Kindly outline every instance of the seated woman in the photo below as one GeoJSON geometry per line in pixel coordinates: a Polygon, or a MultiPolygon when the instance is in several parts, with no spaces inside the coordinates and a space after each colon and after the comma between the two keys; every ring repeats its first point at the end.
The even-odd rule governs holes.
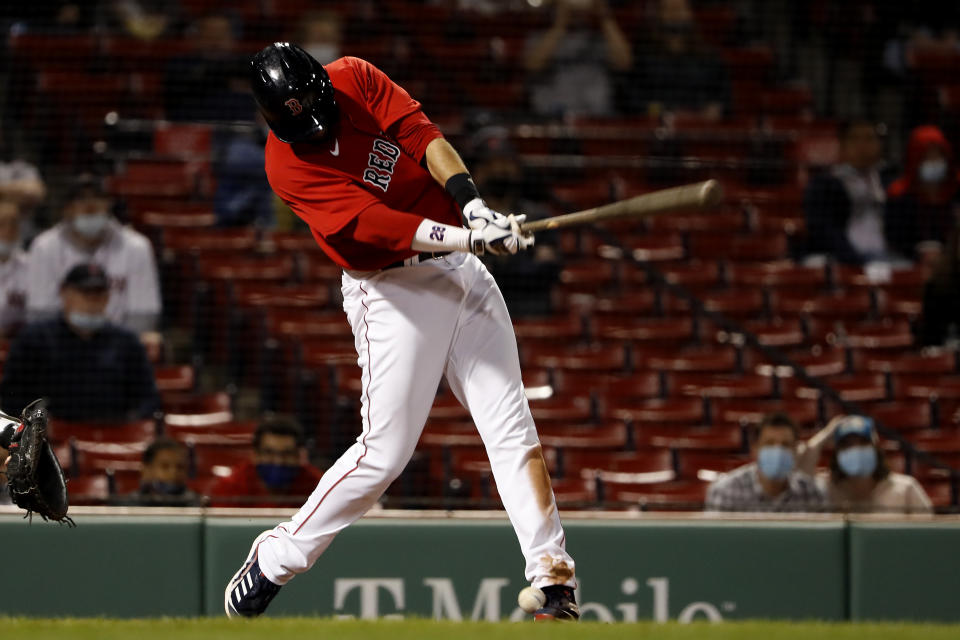
{"type": "Polygon", "coordinates": [[[807,442],[806,449],[800,456],[800,467],[812,473],[825,443],[832,437],[835,445],[828,470],[821,470],[815,475],[817,484],[827,497],[829,509],[842,512],[910,513],[932,513],[932,503],[917,480],[911,476],[891,471],[885,459],[872,419],[864,415],[837,416],[807,442]]]}

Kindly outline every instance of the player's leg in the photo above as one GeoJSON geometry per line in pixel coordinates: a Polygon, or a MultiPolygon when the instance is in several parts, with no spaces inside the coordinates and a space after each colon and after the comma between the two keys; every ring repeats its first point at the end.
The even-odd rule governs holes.
{"type": "Polygon", "coordinates": [[[501,499],[517,534],[526,560],[526,578],[536,587],[555,585],[575,586],[574,562],[565,549],[565,538],[532,416],[523,389],[515,336],[506,306],[493,278],[476,258],[470,257],[464,264],[468,296],[459,324],[446,374],[450,387],[471,413],[486,447],[501,499]]]}
{"type": "Polygon", "coordinates": [[[339,532],[367,512],[409,461],[434,400],[453,335],[463,290],[444,272],[422,265],[387,271],[367,280],[344,277],[344,307],[353,330],[362,373],[361,411],[363,430],[355,443],[325,473],[311,496],[293,518],[261,536],[257,549],[252,549],[248,562],[257,561],[259,569],[271,583],[281,585],[310,568],[339,532]]]}

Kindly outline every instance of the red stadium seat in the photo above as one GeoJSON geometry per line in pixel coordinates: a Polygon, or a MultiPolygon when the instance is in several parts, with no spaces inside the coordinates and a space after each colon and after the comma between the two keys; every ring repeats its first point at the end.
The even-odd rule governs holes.
{"type": "Polygon", "coordinates": [[[165,434],[181,442],[202,445],[241,446],[250,445],[258,423],[257,421],[233,421],[204,424],[199,422],[191,423],[185,421],[165,425],[165,434]]]}
{"type": "Polygon", "coordinates": [[[108,476],[104,473],[88,474],[71,477],[67,483],[68,498],[70,505],[77,506],[103,504],[109,496],[109,485],[108,476]]]}
{"type": "Polygon", "coordinates": [[[770,400],[720,399],[713,402],[711,406],[714,423],[727,424],[737,424],[758,425],[765,415],[777,412],[784,412],[794,420],[799,426],[810,427],[817,423],[821,418],[817,400],[786,398],[787,399],[770,400]]]}
{"type": "Polygon", "coordinates": [[[637,446],[675,450],[698,450],[725,451],[733,453],[745,452],[747,446],[742,429],[738,426],[718,426],[704,427],[694,426],[658,427],[646,425],[634,425],[637,446]]]}
{"type": "Polygon", "coordinates": [[[656,295],[653,290],[648,288],[640,291],[625,293],[615,296],[600,296],[590,299],[589,305],[585,305],[585,310],[589,310],[594,316],[614,319],[618,318],[650,315],[655,310],[656,295]]]}
{"type": "Polygon", "coordinates": [[[538,425],[538,431],[541,443],[546,447],[551,447],[577,449],[596,449],[611,450],[622,449],[627,445],[629,436],[627,429],[621,421],[597,426],[584,426],[580,424],[553,425],[545,423],[538,425]]]}
{"type": "Polygon", "coordinates": [[[800,266],[786,261],[778,261],[767,263],[741,263],[731,264],[727,272],[727,276],[731,285],[742,285],[752,287],[769,287],[775,289],[788,289],[792,291],[801,290],[814,291],[825,286],[826,276],[824,268],[800,266]]]}
{"type": "Polygon", "coordinates": [[[682,238],[675,234],[664,234],[662,235],[650,235],[632,236],[626,239],[624,243],[634,260],[645,262],[661,262],[681,260],[685,257],[686,252],[682,238]]]}
{"type": "Polygon", "coordinates": [[[722,452],[701,451],[689,449],[681,452],[678,457],[679,477],[688,480],[700,480],[704,482],[711,482],[720,474],[731,471],[750,462],[749,457],[745,454],[733,454],[722,452]]]}
{"type": "Polygon", "coordinates": [[[153,149],[155,153],[162,156],[181,157],[197,157],[205,159],[210,157],[212,146],[213,128],[209,125],[193,123],[179,123],[161,122],[155,127],[153,135],[153,149]]]}
{"type": "Polygon", "coordinates": [[[643,423],[655,425],[664,424],[684,424],[691,425],[702,424],[705,418],[704,403],[701,399],[693,398],[671,398],[669,399],[661,399],[645,400],[633,403],[629,406],[622,406],[612,411],[612,417],[637,423],[643,423]]]}
{"type": "Polygon", "coordinates": [[[534,418],[538,426],[550,424],[577,424],[586,425],[597,420],[598,416],[595,408],[589,397],[581,395],[570,395],[565,393],[555,395],[549,398],[543,399],[530,400],[529,405],[534,418]]]}
{"type": "MultiPolygon", "coordinates": [[[[877,374],[855,374],[831,377],[826,383],[840,395],[841,399],[850,402],[863,402],[880,401],[889,399],[888,388],[883,375],[877,374]]],[[[815,399],[821,397],[821,392],[816,388],[804,386],[800,386],[795,391],[796,396],[800,398],[810,398],[815,399]]]]}
{"type": "Polygon", "coordinates": [[[178,253],[183,253],[236,252],[248,254],[255,249],[257,241],[257,234],[254,228],[237,228],[235,229],[165,229],[162,236],[162,243],[165,249],[178,253]]]}
{"type": "Polygon", "coordinates": [[[268,333],[274,336],[301,340],[322,339],[353,343],[353,336],[350,326],[342,312],[325,312],[313,311],[309,312],[298,309],[271,309],[266,312],[265,319],[268,333]]]}
{"type": "Polygon", "coordinates": [[[142,456],[150,442],[131,442],[121,443],[70,439],[70,446],[71,455],[70,468],[80,473],[88,473],[112,469],[117,470],[138,471],[142,466],[142,456]]]}
{"type": "Polygon", "coordinates": [[[623,504],[633,504],[646,511],[700,510],[705,500],[708,484],[704,482],[692,482],[682,481],[660,485],[624,485],[611,487],[604,495],[605,500],[623,504]]]}
{"type": "Polygon", "coordinates": [[[788,245],[786,235],[781,233],[765,235],[758,234],[744,235],[729,235],[715,234],[690,237],[690,257],[703,260],[727,260],[735,262],[750,262],[779,260],[787,257],[788,245]]]}
{"type": "Polygon", "coordinates": [[[599,451],[572,449],[564,449],[559,457],[562,462],[564,477],[583,476],[590,477],[595,474],[586,472],[602,472],[631,474],[636,476],[629,481],[635,483],[654,483],[669,482],[676,477],[672,454],[666,450],[628,451],[599,451]]]}
{"type": "Polygon", "coordinates": [[[241,307],[256,309],[296,309],[319,310],[327,306],[331,298],[329,288],[316,284],[303,285],[267,283],[252,281],[232,282],[229,295],[232,302],[241,307]]]}
{"type": "Polygon", "coordinates": [[[688,341],[693,338],[694,325],[691,318],[686,317],[678,318],[646,318],[640,319],[618,318],[594,318],[591,323],[591,334],[596,340],[611,342],[648,342],[663,345],[675,344],[688,341]]]}
{"type": "Polygon", "coordinates": [[[675,373],[670,375],[669,382],[670,394],[677,395],[719,398],[760,398],[771,397],[773,390],[773,382],[771,377],[751,374],[737,375],[721,375],[694,373],[675,373]]]}
{"type": "Polygon", "coordinates": [[[658,397],[662,395],[660,374],[655,371],[639,371],[623,375],[606,375],[587,372],[583,373],[562,370],[555,375],[556,386],[558,393],[569,394],[576,393],[597,395],[605,399],[608,405],[617,406],[623,403],[629,403],[641,399],[658,397]]]}
{"type": "Polygon", "coordinates": [[[242,281],[270,282],[278,284],[292,282],[294,275],[294,260],[289,256],[229,256],[203,255],[196,258],[196,266],[198,274],[203,279],[229,282],[242,281]]]}
{"type": "Polygon", "coordinates": [[[902,400],[890,403],[872,404],[867,411],[869,415],[882,424],[890,428],[900,431],[936,428],[931,413],[931,406],[929,402],[924,400],[902,400]]]}
{"type": "Polygon", "coordinates": [[[628,365],[628,350],[621,344],[611,346],[583,346],[569,347],[525,346],[522,355],[522,361],[528,366],[560,370],[588,371],[601,372],[626,372],[628,365]]]}
{"type": "Polygon", "coordinates": [[[585,261],[568,263],[564,265],[559,274],[559,283],[565,290],[595,293],[600,292],[616,283],[619,279],[615,263],[610,261],[595,259],[585,261]]]}
{"type": "Polygon", "coordinates": [[[207,427],[211,425],[230,423],[233,419],[232,400],[229,394],[225,392],[215,392],[198,394],[169,394],[164,397],[164,423],[166,427],[207,427]]]}
{"type": "Polygon", "coordinates": [[[722,291],[705,293],[702,297],[704,308],[708,311],[732,317],[748,318],[760,316],[766,310],[766,301],[763,292],[758,289],[736,288],[722,291]]]}
{"type": "Polygon", "coordinates": [[[919,374],[935,376],[949,375],[958,371],[958,361],[956,352],[945,350],[936,350],[918,353],[896,354],[887,355],[880,353],[871,353],[865,357],[864,368],[869,371],[884,372],[888,371],[897,374],[919,374]]]}
{"type": "Polygon", "coordinates": [[[73,439],[94,442],[106,442],[128,444],[147,443],[153,440],[157,434],[157,425],[153,419],[149,419],[125,423],[81,422],[72,422],[51,418],[48,427],[48,435],[52,442],[63,443],[73,439]]]}
{"type": "Polygon", "coordinates": [[[574,315],[565,316],[542,318],[517,318],[513,323],[515,333],[518,340],[522,343],[527,343],[539,341],[574,343],[584,338],[585,331],[583,319],[574,315]]]}
{"type": "Polygon", "coordinates": [[[216,223],[216,217],[212,210],[204,209],[196,211],[146,211],[134,216],[134,223],[143,226],[165,229],[171,228],[178,229],[208,229],[216,223]]]}
{"type": "Polygon", "coordinates": [[[195,372],[193,366],[189,365],[170,365],[166,366],[158,366],[154,367],[154,375],[157,387],[161,394],[165,394],[173,392],[187,392],[193,390],[197,382],[195,372]]]}
{"type": "Polygon", "coordinates": [[[737,366],[737,353],[733,348],[715,347],[706,348],[691,348],[675,351],[668,355],[660,355],[656,354],[645,357],[642,352],[635,352],[635,366],[640,369],[647,369],[657,371],[688,372],[710,372],[721,373],[734,371],[737,366]]]}
{"type": "Polygon", "coordinates": [[[816,294],[812,296],[804,293],[795,293],[791,291],[782,291],[773,296],[774,307],[777,312],[786,316],[793,316],[806,315],[817,317],[834,318],[864,318],[872,309],[872,302],[869,292],[860,290],[851,290],[816,294]]]}

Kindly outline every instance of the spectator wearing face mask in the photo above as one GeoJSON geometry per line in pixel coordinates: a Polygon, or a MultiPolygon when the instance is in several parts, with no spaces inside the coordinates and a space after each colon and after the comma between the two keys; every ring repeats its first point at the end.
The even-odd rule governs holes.
{"type": "Polygon", "coordinates": [[[261,422],[254,433],[252,457],[250,461],[233,467],[230,474],[221,479],[211,490],[212,506],[261,507],[278,507],[298,505],[311,494],[322,476],[322,472],[306,462],[303,432],[298,423],[290,419],[278,417],[270,417],[261,422]]]}
{"type": "Polygon", "coordinates": [[[28,324],[19,332],[11,344],[0,384],[0,405],[7,414],[19,415],[24,407],[38,397],[48,397],[50,415],[63,420],[76,421],[118,422],[151,417],[160,407],[160,400],[151,365],[137,335],[109,321],[106,312],[110,284],[105,271],[96,264],[79,264],[69,270],[61,284],[62,311],[57,317],[28,324]]]}
{"type": "Polygon", "coordinates": [[[756,430],[751,447],[753,462],[723,475],[709,486],[706,501],[706,509],[713,511],[763,512],[798,512],[821,511],[825,505],[824,496],[810,475],[797,469],[798,427],[786,414],[774,413],[764,417],[756,430]]]}
{"type": "Polygon", "coordinates": [[[960,215],[960,176],[952,148],[943,133],[936,126],[921,126],[913,130],[908,146],[906,166],[903,174],[889,186],[886,214],[886,235],[891,246],[907,257],[916,258],[918,245],[932,242],[943,244],[957,224],[957,220],[960,215]]]}
{"type": "Polygon", "coordinates": [[[103,190],[99,180],[89,175],[82,175],[73,183],[63,210],[62,221],[35,238],[29,249],[27,263],[27,311],[29,321],[54,317],[60,308],[59,285],[67,271],[79,263],[96,262],[106,271],[110,286],[106,315],[112,322],[138,333],[148,332],[156,328],[161,308],[157,270],[152,247],[148,239],[131,228],[120,224],[112,214],[113,202],[103,190]]]}
{"type": "Polygon", "coordinates": [[[117,500],[117,504],[128,506],[199,506],[202,498],[187,487],[188,473],[188,453],[186,447],[179,441],[162,436],[150,444],[144,452],[142,460],[141,479],[138,490],[117,500]]]}
{"type": "Polygon", "coordinates": [[[325,65],[341,57],[341,48],[343,37],[343,23],[341,17],[334,11],[310,11],[302,18],[296,42],[321,64],[325,65]]]}
{"type": "Polygon", "coordinates": [[[894,472],[889,469],[881,448],[873,420],[863,415],[837,416],[807,443],[807,451],[811,454],[802,465],[809,469],[815,464],[825,443],[832,439],[834,443],[829,469],[816,474],[816,482],[826,496],[830,510],[849,512],[920,513],[932,513],[932,503],[917,480],[911,476],[894,472]]]}
{"type": "Polygon", "coordinates": [[[10,336],[23,323],[25,312],[25,286],[26,254],[20,249],[20,220],[19,207],[14,201],[0,198],[0,337],[10,336]]]}

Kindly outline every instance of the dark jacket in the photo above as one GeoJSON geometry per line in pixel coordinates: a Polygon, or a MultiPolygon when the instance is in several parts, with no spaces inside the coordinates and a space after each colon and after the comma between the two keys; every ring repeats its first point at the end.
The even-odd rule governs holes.
{"type": "Polygon", "coordinates": [[[160,400],[151,365],[137,335],[119,326],[108,324],[87,339],[77,335],[62,317],[29,324],[22,329],[11,345],[0,383],[0,406],[9,414],[18,415],[27,404],[40,397],[48,397],[50,414],[57,418],[74,421],[119,421],[149,417],[160,408],[160,400]]]}

